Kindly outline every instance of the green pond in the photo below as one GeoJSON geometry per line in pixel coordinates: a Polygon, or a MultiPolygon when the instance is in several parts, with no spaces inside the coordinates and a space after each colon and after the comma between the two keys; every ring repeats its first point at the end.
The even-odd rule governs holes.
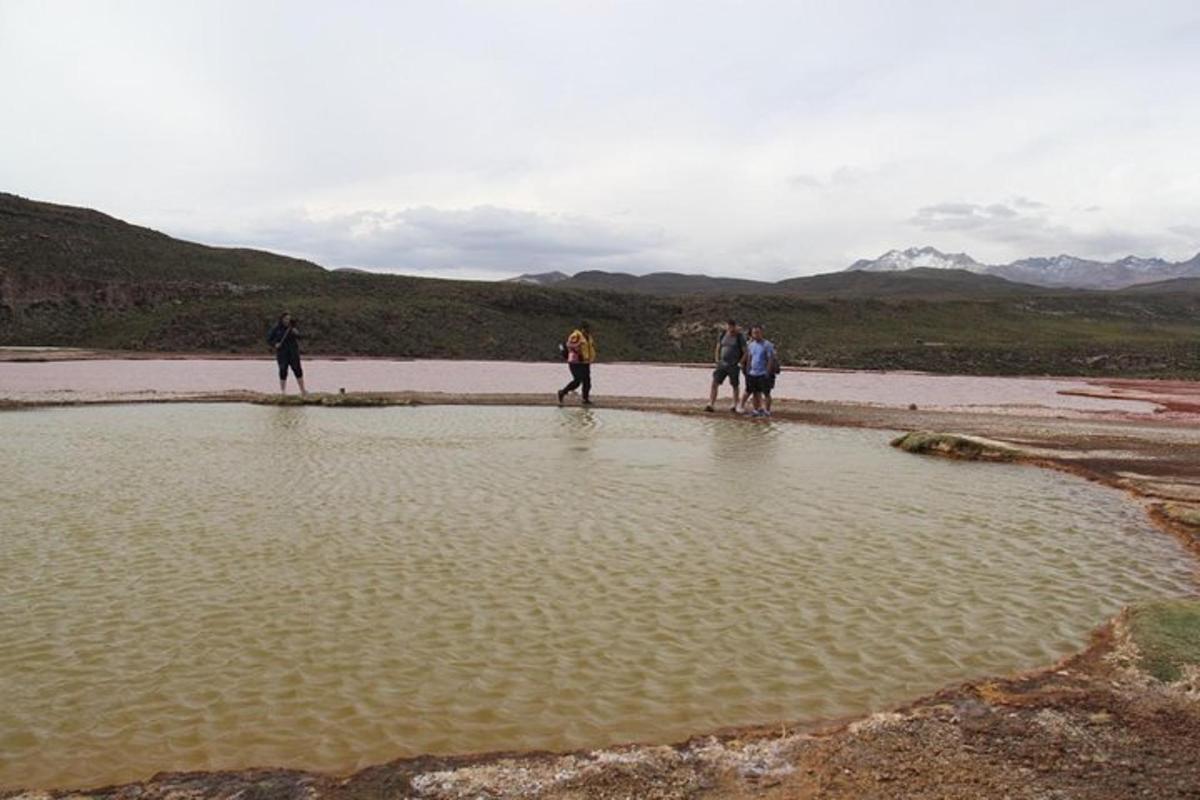
{"type": "Polygon", "coordinates": [[[85,786],[144,778],[157,771],[274,765],[340,771],[411,754],[531,748],[585,748],[632,740],[669,741],[722,726],[837,716],[884,708],[957,680],[1046,664],[1082,646],[1092,628],[1129,601],[1193,593],[1194,564],[1174,540],[1150,527],[1140,509],[1121,495],[1076,478],[1027,467],[944,462],[895,452],[883,432],[575,408],[438,407],[350,409],[232,405],[140,405],[6,412],[0,420],[0,786],[85,786]]]}

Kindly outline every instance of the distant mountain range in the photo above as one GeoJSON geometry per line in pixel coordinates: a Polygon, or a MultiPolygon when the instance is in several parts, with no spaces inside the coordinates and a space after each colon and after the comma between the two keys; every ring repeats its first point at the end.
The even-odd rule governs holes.
{"type": "MultiPolygon", "coordinates": [[[[599,271],[527,276],[520,282],[455,281],[337,269],[261,251],[214,247],[178,240],[88,209],[34,201],[0,192],[0,346],[51,346],[187,353],[235,353],[270,357],[263,340],[269,323],[285,308],[302,321],[306,353],[417,358],[558,360],[557,342],[581,318],[597,325],[605,361],[708,362],[720,321],[728,317],[766,322],[786,364],[833,368],[914,369],[948,373],[1200,376],[1200,277],[1182,277],[1111,291],[1040,287],[978,272],[975,262],[926,250],[891,255],[890,268],[858,269],[772,282],[667,273],[639,276],[599,271]]],[[[1162,265],[1123,262],[1124,269],[1153,275],[1162,265]]]]}
{"type": "Polygon", "coordinates": [[[533,274],[523,274],[515,278],[509,279],[510,282],[522,283],[531,285],[546,286],[569,280],[572,276],[559,271],[554,271],[550,272],[533,274]]]}
{"type": "Polygon", "coordinates": [[[595,290],[668,296],[677,295],[798,295],[827,298],[901,297],[939,299],[978,297],[1038,296],[1072,291],[1059,288],[1049,292],[1043,287],[1013,282],[996,276],[979,274],[960,269],[917,267],[905,270],[836,272],[788,279],[774,283],[754,280],[665,272],[637,275],[599,271],[585,271],[569,276],[561,272],[526,275],[508,281],[558,289],[595,290]]]}
{"type": "MultiPolygon", "coordinates": [[[[1185,262],[1169,262],[1162,259],[1130,256],[1109,263],[1069,256],[1027,258],[1001,265],[982,264],[965,253],[944,253],[932,247],[888,251],[877,258],[858,260],[842,272],[770,282],[665,272],[637,275],[596,271],[585,271],[570,275],[560,271],[523,275],[510,280],[533,285],[567,288],[598,288],[659,294],[684,293],[747,292],[769,293],[829,289],[844,286],[854,294],[864,293],[889,283],[869,279],[849,282],[833,280],[831,276],[854,272],[873,273],[892,273],[926,270],[966,273],[991,280],[973,281],[960,275],[945,280],[954,291],[981,290],[988,294],[1021,294],[1021,288],[1112,290],[1179,279],[1200,279],[1200,254],[1185,262]],[[1000,285],[1004,282],[1011,284],[1007,289],[1000,285]]],[[[916,285],[936,290],[936,276],[924,275],[916,285]]]]}
{"type": "Polygon", "coordinates": [[[920,267],[963,269],[976,274],[996,276],[1011,281],[1053,288],[1115,289],[1179,278],[1200,278],[1200,254],[1185,262],[1170,262],[1156,258],[1147,259],[1131,255],[1116,261],[1104,262],[1080,258],[1065,254],[1052,257],[1025,258],[1004,265],[989,265],[978,262],[965,253],[947,254],[931,247],[890,251],[873,260],[860,260],[849,267],[847,271],[891,272],[920,267]]]}

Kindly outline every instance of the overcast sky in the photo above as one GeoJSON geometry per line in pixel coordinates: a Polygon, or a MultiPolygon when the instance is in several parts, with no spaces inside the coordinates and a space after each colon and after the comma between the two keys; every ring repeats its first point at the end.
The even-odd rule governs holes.
{"type": "Polygon", "coordinates": [[[210,244],[252,245],[341,266],[453,277],[498,277],[549,269],[671,270],[775,279],[836,269],[894,247],[928,244],[994,263],[1062,252],[1105,259],[1134,254],[1184,260],[1200,250],[1200,3],[1159,1],[827,2],[500,2],[71,2],[0,0],[0,191],[90,208],[210,244]]]}

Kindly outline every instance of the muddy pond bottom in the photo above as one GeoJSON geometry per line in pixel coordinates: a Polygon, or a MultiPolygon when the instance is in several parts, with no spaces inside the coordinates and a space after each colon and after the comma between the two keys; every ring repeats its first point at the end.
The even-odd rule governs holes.
{"type": "Polygon", "coordinates": [[[1139,509],[1116,493],[1078,479],[1028,467],[941,462],[892,451],[887,433],[577,408],[440,407],[347,409],[163,404],[0,413],[0,786],[88,786],[144,778],[158,771],[274,766],[343,771],[405,755],[530,748],[575,749],[633,740],[669,741],[722,726],[835,716],[879,709],[959,679],[1043,665],[1082,646],[1089,631],[1126,602],[1193,593],[1192,561],[1172,539],[1150,528],[1139,509]]]}

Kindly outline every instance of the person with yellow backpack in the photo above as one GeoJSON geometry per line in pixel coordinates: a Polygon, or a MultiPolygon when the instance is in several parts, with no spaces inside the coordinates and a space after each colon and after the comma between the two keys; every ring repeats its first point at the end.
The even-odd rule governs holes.
{"type": "Polygon", "coordinates": [[[590,368],[596,357],[596,346],[587,321],[581,321],[577,327],[560,346],[560,351],[567,362],[572,378],[570,382],[556,393],[558,402],[561,406],[564,396],[581,387],[582,405],[591,405],[590,395],[591,381],[590,368]]]}

